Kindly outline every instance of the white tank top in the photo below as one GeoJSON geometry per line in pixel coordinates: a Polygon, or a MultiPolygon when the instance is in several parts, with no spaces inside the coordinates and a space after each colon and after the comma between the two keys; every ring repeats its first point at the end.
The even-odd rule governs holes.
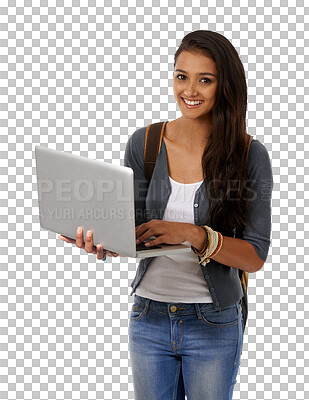
{"type": "MultiPolygon", "coordinates": [[[[135,292],[137,295],[159,301],[167,302],[198,303],[212,303],[212,299],[200,265],[196,254],[191,249],[190,252],[182,253],[169,256],[158,256],[152,261],[135,292]]],[[[166,221],[184,222],[194,224],[194,213],[193,208],[195,193],[203,181],[189,184],[184,184],[175,181],[169,176],[172,190],[162,219],[166,221]]],[[[188,240],[182,243],[190,246],[188,240]]]]}

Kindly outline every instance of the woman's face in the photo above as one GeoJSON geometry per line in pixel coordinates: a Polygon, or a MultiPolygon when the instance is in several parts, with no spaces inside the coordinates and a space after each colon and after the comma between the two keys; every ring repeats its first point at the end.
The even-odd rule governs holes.
{"type": "Polygon", "coordinates": [[[202,118],[207,117],[207,120],[211,114],[216,99],[217,79],[218,78],[216,64],[212,59],[204,55],[193,52],[186,51],[182,51],[177,58],[173,75],[173,87],[174,95],[183,116],[183,117],[191,119],[202,118]],[[201,104],[197,105],[193,104],[192,101],[201,101],[201,104]],[[189,101],[191,104],[185,104],[185,100],[189,101]]]}

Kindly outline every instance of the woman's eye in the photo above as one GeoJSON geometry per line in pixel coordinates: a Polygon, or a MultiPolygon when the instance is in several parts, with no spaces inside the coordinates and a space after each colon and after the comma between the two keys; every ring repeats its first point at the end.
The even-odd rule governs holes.
{"type": "Polygon", "coordinates": [[[207,84],[208,83],[213,82],[208,78],[204,78],[201,80],[205,80],[207,84]]]}
{"type": "MultiPolygon", "coordinates": [[[[208,78],[202,78],[201,81],[206,81],[203,83],[208,83],[213,82],[208,78]]],[[[177,78],[178,80],[182,80],[184,79],[179,79],[179,77],[183,77],[186,78],[183,74],[179,74],[178,76],[177,74],[177,78]]]]}

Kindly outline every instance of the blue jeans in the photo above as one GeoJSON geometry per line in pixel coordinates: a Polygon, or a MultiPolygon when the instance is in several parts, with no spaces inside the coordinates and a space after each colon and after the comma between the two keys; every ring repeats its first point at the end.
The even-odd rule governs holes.
{"type": "Polygon", "coordinates": [[[188,400],[231,400],[239,366],[242,352],[243,337],[241,300],[220,311],[215,310],[212,303],[167,303],[153,300],[139,296],[135,294],[129,322],[129,348],[135,396],[135,400],[185,400],[185,394],[188,400]]]}

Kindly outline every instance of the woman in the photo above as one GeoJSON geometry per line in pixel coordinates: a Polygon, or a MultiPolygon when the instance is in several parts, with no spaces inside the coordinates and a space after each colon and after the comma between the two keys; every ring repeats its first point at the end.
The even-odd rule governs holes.
{"type": "MultiPolygon", "coordinates": [[[[247,87],[243,65],[234,47],[226,38],[215,32],[200,30],[185,35],[174,57],[173,88],[182,116],[166,124],[160,150],[149,186],[144,174],[144,151],[146,127],[136,130],[127,142],[124,164],[134,170],[137,243],[156,236],[149,245],[182,243],[191,245],[191,252],[169,256],[159,256],[140,260],[136,275],[131,285],[135,294],[130,318],[129,345],[136,400],[184,400],[186,395],[189,400],[227,400],[232,398],[242,351],[244,318],[242,307],[244,292],[240,282],[239,271],[258,272],[266,260],[270,243],[271,219],[271,194],[273,183],[270,159],[266,148],[259,140],[252,139],[246,164],[248,137],[246,130],[247,87]]],[[[96,254],[98,259],[103,259],[103,254],[114,255],[99,246],[93,247],[91,232],[84,245],[81,231],[76,237],[76,245],[96,254]]]]}

